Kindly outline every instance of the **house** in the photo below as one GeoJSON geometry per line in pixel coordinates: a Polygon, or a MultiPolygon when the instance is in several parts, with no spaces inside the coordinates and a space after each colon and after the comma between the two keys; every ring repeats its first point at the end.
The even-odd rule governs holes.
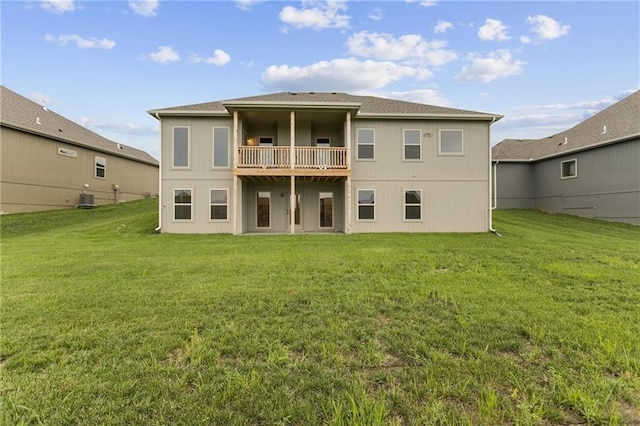
{"type": "Polygon", "coordinates": [[[161,122],[161,200],[158,223],[163,233],[260,233],[336,232],[345,233],[380,232],[485,232],[491,229],[490,126],[500,115],[454,109],[369,96],[356,96],[343,93],[284,92],[147,111],[161,122]]]}
{"type": "Polygon", "coordinates": [[[9,213],[91,206],[133,200],[157,195],[159,182],[159,162],[144,151],[111,141],[6,88],[1,85],[0,144],[1,159],[0,170],[0,212],[9,213]]]}
{"type": "Polygon", "coordinates": [[[492,148],[495,170],[495,202],[497,208],[539,209],[544,211],[570,214],[612,221],[640,224],[640,90],[567,130],[546,138],[530,140],[506,139],[492,148]]]}

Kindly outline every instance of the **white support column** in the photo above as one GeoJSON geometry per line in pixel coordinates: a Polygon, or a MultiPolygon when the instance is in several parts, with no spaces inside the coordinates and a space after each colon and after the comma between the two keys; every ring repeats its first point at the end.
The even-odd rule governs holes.
{"type": "Polygon", "coordinates": [[[348,111],[346,114],[346,130],[345,134],[346,156],[347,156],[346,160],[347,170],[351,170],[351,112],[348,111]]]}
{"type": "Polygon", "coordinates": [[[295,233],[295,211],[297,198],[296,193],[295,176],[291,175],[290,198],[290,233],[293,234],[295,233]]]}
{"type": "Polygon", "coordinates": [[[290,160],[291,166],[290,164],[291,169],[295,169],[295,112],[291,110],[290,115],[290,160]]]}
{"type": "MultiPolygon", "coordinates": [[[[238,216],[239,208],[238,185],[238,177],[234,173],[233,180],[233,201],[232,224],[232,231],[235,236],[238,232],[238,216]]],[[[238,137],[239,125],[238,114],[237,110],[233,110],[233,165],[234,171],[237,167],[238,159],[238,137]]]]}

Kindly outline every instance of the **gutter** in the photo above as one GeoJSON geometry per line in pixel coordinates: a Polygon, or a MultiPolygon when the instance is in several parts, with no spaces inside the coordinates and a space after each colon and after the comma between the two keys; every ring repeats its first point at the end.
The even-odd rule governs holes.
{"type": "MultiPolygon", "coordinates": [[[[503,117],[498,117],[494,116],[491,121],[489,125],[489,142],[488,146],[489,154],[489,231],[499,237],[503,237],[497,230],[493,228],[492,219],[492,213],[494,209],[492,200],[493,196],[491,182],[492,176],[493,178],[494,187],[497,181],[494,174],[491,173],[492,168],[493,164],[492,155],[492,149],[490,141],[490,126],[496,121],[503,117]]],[[[497,198],[496,200],[496,208],[497,206],[497,198]]]]}
{"type": "Polygon", "coordinates": [[[162,216],[162,125],[160,117],[156,111],[155,116],[159,122],[160,128],[160,145],[159,160],[158,197],[159,198],[158,203],[158,225],[155,229],[155,232],[161,232],[162,216]]]}

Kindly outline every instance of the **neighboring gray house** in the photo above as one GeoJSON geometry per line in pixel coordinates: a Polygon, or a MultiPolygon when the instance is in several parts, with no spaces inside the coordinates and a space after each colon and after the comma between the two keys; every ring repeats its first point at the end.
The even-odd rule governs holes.
{"type": "Polygon", "coordinates": [[[300,93],[285,92],[216,102],[152,110],[148,112],[161,121],[161,199],[159,222],[162,232],[176,233],[335,232],[348,233],[373,232],[484,232],[491,229],[490,126],[500,115],[446,108],[367,96],[357,96],[341,93],[300,93]]]}
{"type": "Polygon", "coordinates": [[[547,138],[531,140],[506,139],[493,147],[492,152],[495,170],[495,203],[497,208],[523,208],[570,214],[613,221],[640,224],[640,90],[572,128],[547,138]]]}
{"type": "Polygon", "coordinates": [[[144,151],[111,141],[0,85],[0,213],[14,213],[108,204],[154,196],[158,193],[158,161],[144,151]]]}

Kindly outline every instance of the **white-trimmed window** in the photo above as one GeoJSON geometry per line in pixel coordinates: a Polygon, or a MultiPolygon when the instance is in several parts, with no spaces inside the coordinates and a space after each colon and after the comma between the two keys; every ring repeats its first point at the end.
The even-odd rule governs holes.
{"type": "Polygon", "coordinates": [[[320,228],[333,228],[333,192],[319,192],[320,212],[320,228]]]}
{"type": "Polygon", "coordinates": [[[375,159],[375,133],[374,129],[359,128],[357,131],[357,159],[375,159]]]}
{"type": "Polygon", "coordinates": [[[270,219],[271,197],[271,193],[266,191],[257,191],[256,208],[256,228],[270,228],[270,219]]]}
{"type": "Polygon", "coordinates": [[[409,189],[404,191],[404,219],[414,221],[414,220],[418,221],[422,219],[421,210],[422,212],[421,195],[421,190],[417,189],[409,189]]]}
{"type": "Polygon", "coordinates": [[[220,189],[214,188],[210,190],[210,220],[215,221],[228,221],[228,189],[220,189]]]}
{"type": "Polygon", "coordinates": [[[403,141],[404,149],[403,156],[404,160],[421,160],[421,130],[413,129],[404,129],[403,134],[403,141]]]}
{"type": "Polygon", "coordinates": [[[360,189],[357,191],[358,213],[358,220],[375,220],[375,190],[371,189],[360,189]]]}
{"type": "Polygon", "coordinates": [[[444,129],[439,131],[439,154],[444,155],[461,155],[464,153],[463,148],[463,130],[453,129],[444,129]]]}
{"type": "Polygon", "coordinates": [[[188,168],[189,166],[190,148],[189,127],[173,127],[172,161],[173,168],[188,168]]]}
{"type": "Polygon", "coordinates": [[[61,147],[58,147],[58,154],[61,155],[68,157],[77,158],[77,151],[61,147]]]}
{"type": "Polygon", "coordinates": [[[213,127],[213,168],[229,168],[229,137],[230,129],[227,127],[213,127]]]}
{"type": "Polygon", "coordinates": [[[178,189],[174,189],[174,220],[179,221],[188,221],[192,219],[192,189],[187,189],[182,188],[178,189]]]}
{"type": "Polygon", "coordinates": [[[95,156],[95,176],[96,178],[105,179],[106,177],[106,158],[102,157],[95,156]]]}
{"type": "Polygon", "coordinates": [[[561,161],[561,179],[577,178],[577,159],[569,159],[571,160],[561,161]]]}

